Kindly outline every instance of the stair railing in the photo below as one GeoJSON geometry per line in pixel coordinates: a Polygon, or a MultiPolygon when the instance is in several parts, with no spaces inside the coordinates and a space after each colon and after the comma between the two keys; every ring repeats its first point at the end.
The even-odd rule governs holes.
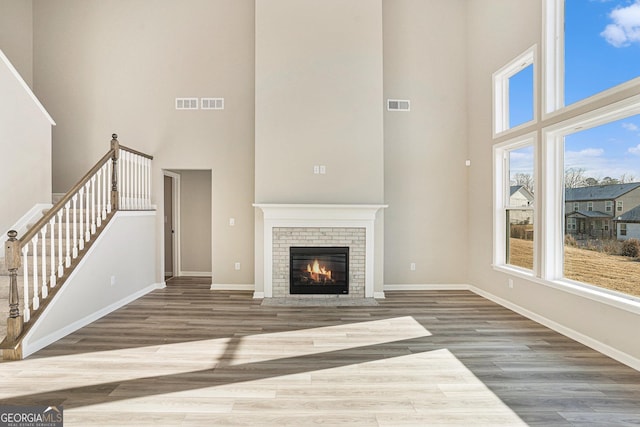
{"type": "Polygon", "coordinates": [[[110,149],[82,178],[72,189],[68,192],[35,224],[18,240],[16,230],[9,231],[5,249],[5,259],[10,278],[9,301],[10,312],[7,322],[7,337],[3,344],[13,344],[21,335],[26,324],[41,312],[43,302],[48,300],[52,292],[70,273],[74,261],[84,253],[96,235],[117,210],[151,210],[151,156],[120,145],[116,134],[112,134],[110,149]],[[18,281],[18,270],[23,266],[23,308],[20,316],[18,281]]]}

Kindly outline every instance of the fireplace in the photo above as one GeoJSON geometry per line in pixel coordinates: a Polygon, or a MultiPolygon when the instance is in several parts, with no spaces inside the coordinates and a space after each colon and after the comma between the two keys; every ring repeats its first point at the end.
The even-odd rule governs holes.
{"type": "Polygon", "coordinates": [[[349,247],[300,247],[290,246],[290,294],[349,294],[349,247]]]}

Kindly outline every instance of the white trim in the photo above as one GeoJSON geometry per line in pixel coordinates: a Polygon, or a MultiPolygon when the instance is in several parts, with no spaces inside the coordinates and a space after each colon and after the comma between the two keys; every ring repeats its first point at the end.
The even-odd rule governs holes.
{"type": "Polygon", "coordinates": [[[384,292],[380,292],[374,291],[374,299],[385,299],[385,295],[384,292]]]}
{"type": "Polygon", "coordinates": [[[14,77],[27,93],[45,117],[48,122],[53,126],[57,125],[38,99],[19,73],[10,61],[5,55],[0,48],[0,59],[6,66],[14,77]]]}
{"type": "Polygon", "coordinates": [[[253,295],[253,298],[256,299],[264,299],[265,297],[265,296],[264,292],[261,292],[255,291],[253,295]]]}
{"type": "Polygon", "coordinates": [[[178,277],[212,277],[212,272],[196,271],[181,271],[178,277]]]}
{"type": "Polygon", "coordinates": [[[492,78],[493,82],[493,137],[515,131],[523,128],[537,121],[537,67],[537,46],[533,45],[514,59],[493,74],[492,78]],[[525,122],[511,128],[509,124],[509,97],[510,93],[509,84],[509,79],[531,65],[533,66],[532,87],[532,96],[533,100],[532,111],[533,115],[531,120],[525,122]]]}
{"type": "Polygon", "coordinates": [[[498,297],[475,286],[470,286],[470,290],[478,295],[515,312],[555,331],[561,334],[593,349],[607,356],[636,370],[640,371],[640,360],[630,355],[563,325],[524,308],[516,304],[502,298],[498,297]]]}
{"type": "Polygon", "coordinates": [[[384,292],[391,291],[435,291],[458,290],[470,290],[471,286],[467,284],[384,284],[384,292]]]}
{"type": "MultiPolygon", "coordinates": [[[[163,283],[154,283],[141,290],[107,306],[100,310],[92,313],[32,343],[29,342],[30,333],[23,339],[23,359],[43,348],[59,340],[85,326],[122,307],[155,290],[164,288],[163,283]]],[[[62,292],[60,292],[54,298],[43,314],[43,315],[54,305],[57,298],[62,292]]]]}
{"type": "MultiPolygon", "coordinates": [[[[18,239],[27,231],[27,227],[33,223],[37,222],[43,215],[43,211],[51,208],[53,205],[49,203],[40,203],[35,205],[28,211],[9,228],[3,235],[5,238],[10,230],[14,230],[18,232],[18,239]]],[[[4,254],[0,254],[0,256],[4,256],[4,254]]]]}
{"type": "MultiPolygon", "coordinates": [[[[212,283],[210,289],[211,290],[227,290],[248,291],[254,291],[255,287],[255,284],[222,284],[212,283]]],[[[255,293],[254,296],[255,299],[255,293]]]]}
{"type": "Polygon", "coordinates": [[[373,298],[375,268],[374,270],[375,247],[374,241],[376,215],[379,209],[385,208],[389,205],[353,205],[331,204],[254,204],[253,206],[259,208],[263,211],[264,255],[264,295],[268,298],[272,297],[273,287],[273,229],[277,227],[327,227],[338,228],[345,227],[365,228],[365,298],[373,298]]]}
{"type": "MultiPolygon", "coordinates": [[[[180,228],[180,180],[181,176],[177,173],[166,170],[163,169],[163,177],[168,175],[172,180],[172,222],[173,220],[172,229],[174,230],[172,251],[173,255],[173,272],[175,276],[182,276],[181,268],[180,235],[181,237],[180,228]]],[[[164,234],[164,226],[163,229],[163,239],[162,243],[164,248],[165,237],[164,234]]],[[[164,252],[161,258],[162,264],[164,264],[164,252]]],[[[164,189],[163,191],[163,200],[164,198],[164,189]]],[[[161,270],[165,268],[162,265],[161,270]]]]}

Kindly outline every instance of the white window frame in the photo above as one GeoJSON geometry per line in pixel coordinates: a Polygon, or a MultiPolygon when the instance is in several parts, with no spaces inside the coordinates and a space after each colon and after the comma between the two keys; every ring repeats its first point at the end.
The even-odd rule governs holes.
{"type": "Polygon", "coordinates": [[[593,211],[593,203],[594,202],[591,201],[587,202],[587,211],[593,211]]]}
{"type": "Polygon", "coordinates": [[[623,100],[588,112],[542,129],[542,150],[540,169],[541,193],[546,195],[541,221],[542,231],[538,244],[543,248],[543,254],[541,258],[541,277],[547,280],[568,283],[575,283],[563,277],[564,237],[564,188],[563,184],[564,172],[564,137],[570,134],[626,118],[640,113],[640,95],[636,95],[623,100]]]}
{"type": "Polygon", "coordinates": [[[640,76],[597,93],[567,106],[564,105],[564,91],[564,74],[565,70],[564,55],[565,38],[564,31],[564,21],[565,15],[564,0],[543,0],[543,39],[544,61],[542,80],[542,121],[566,111],[572,111],[589,104],[607,98],[612,95],[640,85],[640,76]]]}
{"type": "Polygon", "coordinates": [[[624,208],[623,201],[621,200],[616,202],[616,212],[623,212],[624,208]]]}
{"type": "Polygon", "coordinates": [[[625,223],[620,223],[619,226],[619,235],[622,236],[627,236],[627,224],[625,223]]]}
{"type": "Polygon", "coordinates": [[[537,121],[537,64],[537,46],[534,45],[493,74],[493,92],[494,96],[493,105],[493,136],[520,129],[537,121]],[[509,79],[530,65],[533,65],[533,119],[518,125],[512,128],[509,127],[509,79]]]}
{"type": "Polygon", "coordinates": [[[579,202],[574,202],[573,205],[573,211],[575,212],[579,211],[579,202]]]}
{"type": "Polygon", "coordinates": [[[505,269],[509,271],[516,271],[527,276],[535,276],[537,269],[537,245],[538,225],[535,202],[528,207],[532,212],[534,232],[534,249],[533,270],[531,270],[506,263],[507,256],[506,251],[506,241],[507,233],[506,214],[507,210],[523,209],[521,206],[510,206],[510,182],[508,158],[508,153],[515,150],[529,146],[533,147],[534,157],[533,163],[534,167],[534,195],[538,193],[538,181],[535,166],[538,162],[536,144],[538,136],[537,132],[532,132],[493,146],[494,175],[493,179],[494,185],[493,195],[494,199],[494,209],[493,220],[494,224],[493,243],[493,267],[501,269],[505,269]]]}
{"type": "Polygon", "coordinates": [[[605,212],[613,212],[613,201],[605,201],[605,212]]]}

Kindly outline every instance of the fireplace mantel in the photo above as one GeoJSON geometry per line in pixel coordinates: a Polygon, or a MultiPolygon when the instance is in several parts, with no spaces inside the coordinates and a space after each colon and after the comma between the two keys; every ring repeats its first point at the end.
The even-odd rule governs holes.
{"type": "Polygon", "coordinates": [[[331,204],[254,204],[253,206],[259,208],[263,211],[264,253],[264,298],[271,298],[273,294],[273,229],[279,227],[302,228],[302,227],[343,228],[353,227],[365,229],[366,246],[365,259],[365,298],[374,298],[374,261],[375,221],[377,212],[389,205],[331,204]]]}

